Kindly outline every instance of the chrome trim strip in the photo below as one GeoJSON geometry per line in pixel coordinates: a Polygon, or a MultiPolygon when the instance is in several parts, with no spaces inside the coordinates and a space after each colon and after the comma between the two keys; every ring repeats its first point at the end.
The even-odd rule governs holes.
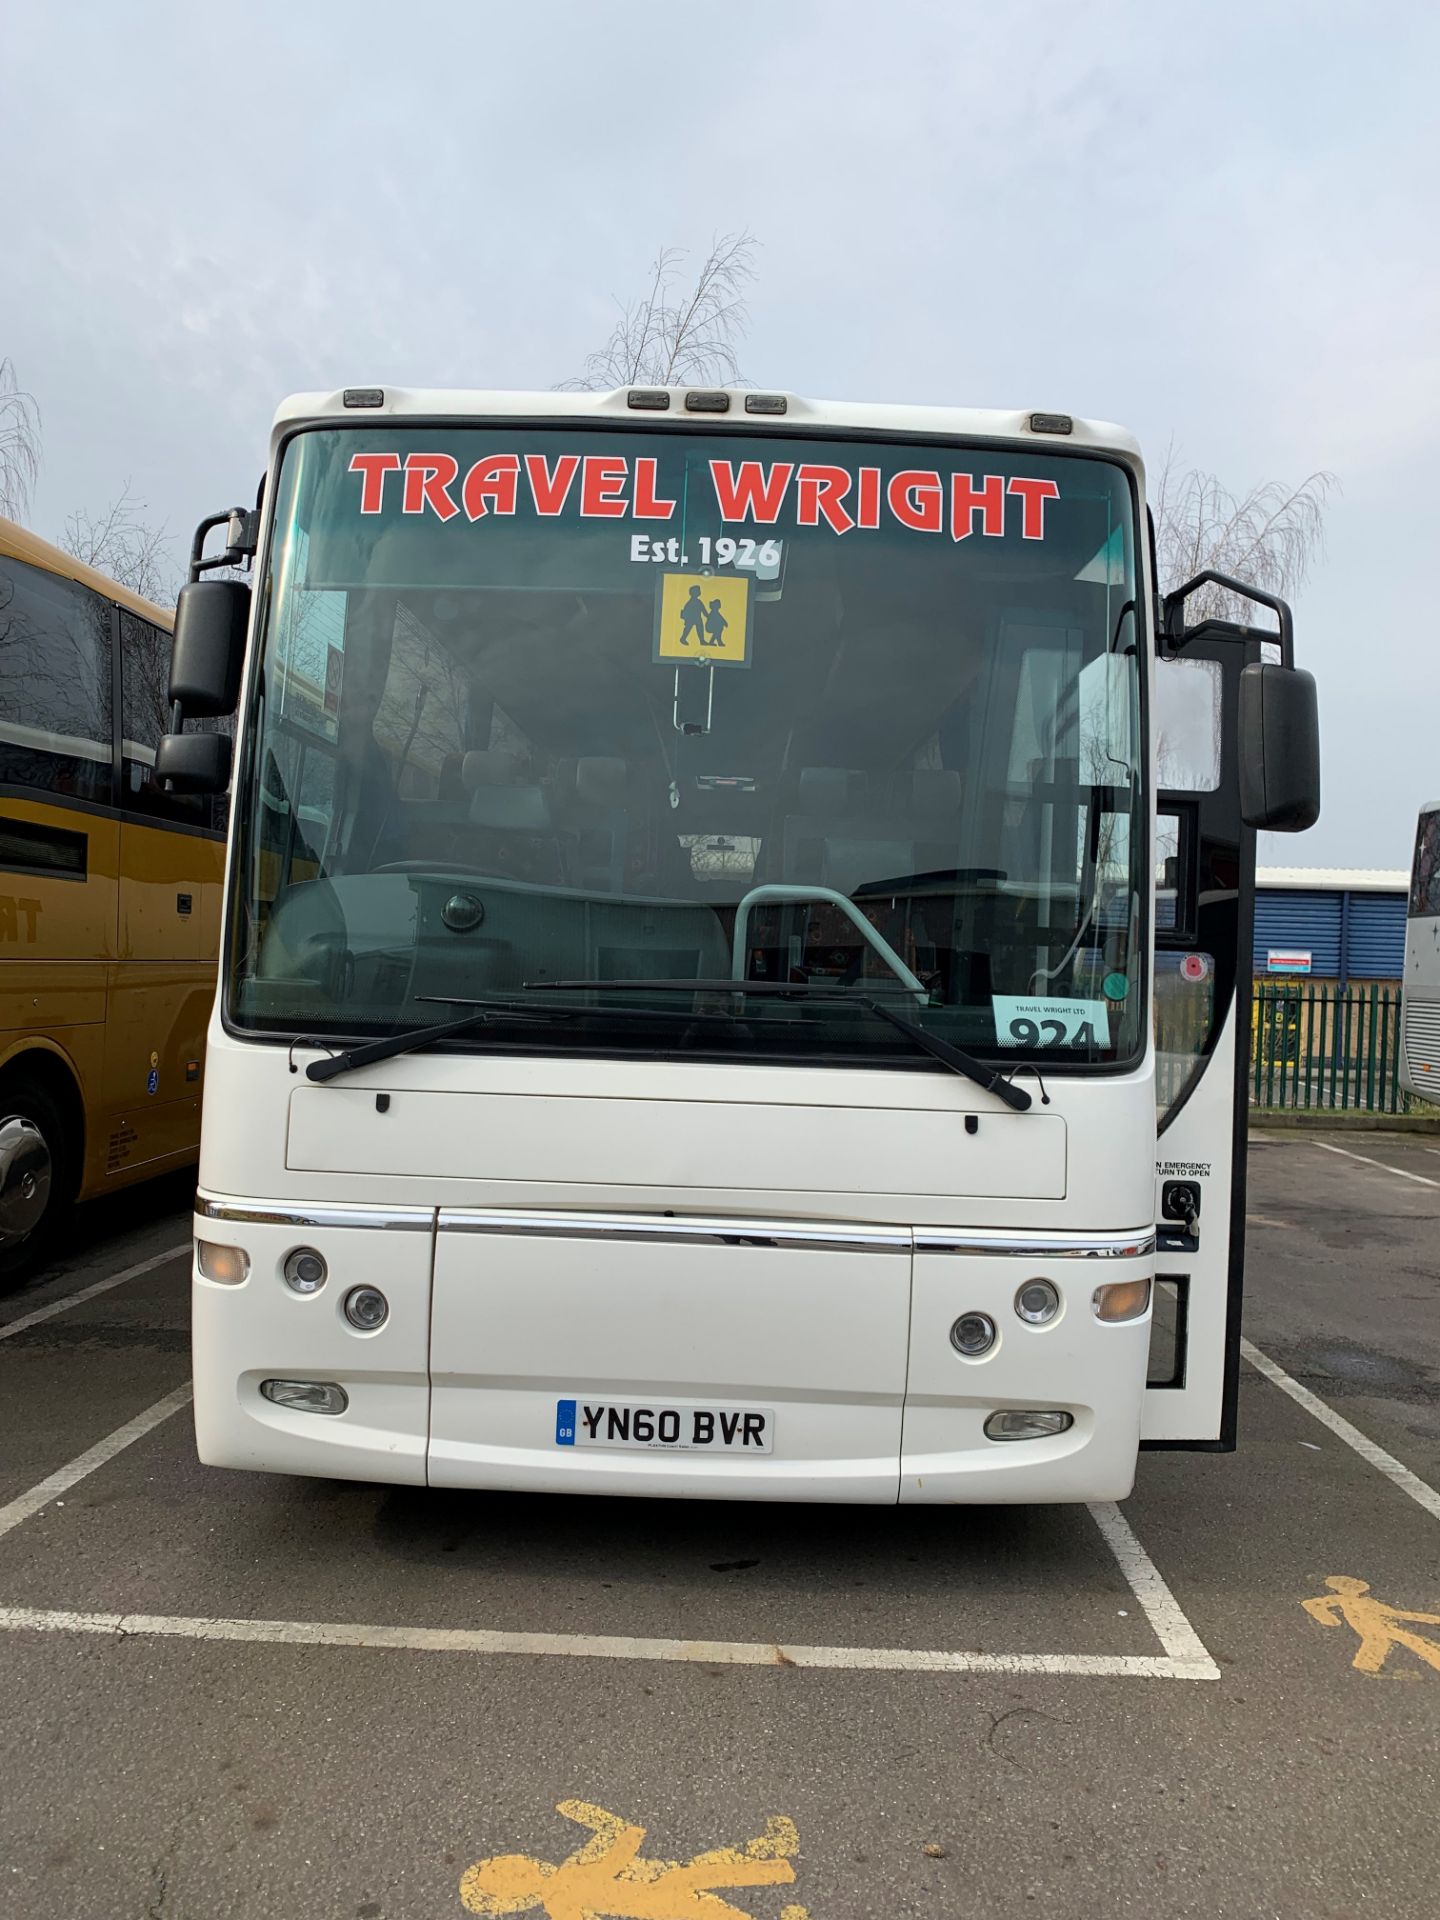
{"type": "Polygon", "coordinates": [[[1107,1259],[1152,1257],[1156,1244],[1153,1230],[1111,1235],[1037,1236],[1023,1232],[950,1230],[715,1217],[453,1209],[405,1208],[328,1205],[288,1206],[196,1196],[195,1214],[205,1219],[306,1228],[347,1228],[453,1232],[546,1237],[831,1250],[1001,1255],[1038,1259],[1107,1259]]]}
{"type": "Polygon", "coordinates": [[[1113,1235],[1037,1236],[1019,1232],[1014,1233],[916,1228],[913,1234],[915,1253],[1007,1255],[1046,1260],[1069,1258],[1106,1259],[1153,1256],[1156,1244],[1153,1229],[1113,1235]]]}
{"type": "Polygon", "coordinates": [[[420,1231],[431,1232],[434,1226],[434,1209],[363,1207],[320,1205],[288,1207],[255,1202],[213,1200],[197,1195],[194,1211],[198,1217],[251,1224],[273,1224],[299,1228],[355,1228],[420,1231]]]}
{"type": "Polygon", "coordinates": [[[834,1251],[910,1252],[912,1243],[909,1229],[800,1222],[703,1217],[441,1209],[438,1222],[440,1231],[585,1239],[759,1247],[813,1248],[834,1251]]]}

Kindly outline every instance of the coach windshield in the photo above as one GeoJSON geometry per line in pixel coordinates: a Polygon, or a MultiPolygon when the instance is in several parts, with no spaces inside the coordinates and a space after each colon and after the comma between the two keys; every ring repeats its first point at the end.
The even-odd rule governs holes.
{"type": "Polygon", "coordinates": [[[889,1025],[844,1002],[878,996],[954,1045],[995,1060],[1044,1059],[1047,1068],[1132,1064],[1144,1049],[1146,863],[1132,483],[1106,459],[986,446],[551,425],[419,426],[393,422],[303,431],[288,442],[276,483],[265,608],[241,773],[226,1014],[239,1029],[359,1039],[458,1018],[466,1001],[499,997],[526,1015],[444,1043],[471,1049],[934,1067],[889,1025]],[[796,987],[794,997],[715,998],[674,987],[719,979],[796,987]]]}

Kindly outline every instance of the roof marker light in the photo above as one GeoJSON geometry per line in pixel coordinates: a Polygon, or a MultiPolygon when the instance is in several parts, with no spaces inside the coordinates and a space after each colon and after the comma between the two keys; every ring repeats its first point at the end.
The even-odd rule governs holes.
{"type": "Polygon", "coordinates": [[[686,392],[685,405],[687,411],[707,413],[724,413],[729,411],[731,398],[728,392],[716,390],[686,392]]]}
{"type": "Polygon", "coordinates": [[[1032,413],[1028,420],[1028,426],[1032,432],[1062,435],[1070,435],[1073,431],[1073,418],[1069,415],[1054,413],[1032,413]]]}
{"type": "Polygon", "coordinates": [[[385,400],[384,390],[379,388],[355,388],[343,390],[342,397],[343,405],[347,408],[376,408],[383,407],[385,400]]]}
{"type": "Polygon", "coordinates": [[[627,405],[634,410],[643,410],[664,411],[670,409],[671,397],[667,390],[631,390],[627,397],[627,405]]]}
{"type": "Polygon", "coordinates": [[[786,396],[773,394],[747,393],[744,402],[744,409],[748,414],[771,415],[785,415],[788,409],[788,401],[786,396]]]}

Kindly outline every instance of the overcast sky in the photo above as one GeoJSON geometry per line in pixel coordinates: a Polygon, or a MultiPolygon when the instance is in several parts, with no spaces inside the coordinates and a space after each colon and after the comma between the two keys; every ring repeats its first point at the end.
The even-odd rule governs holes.
{"type": "Polygon", "coordinates": [[[253,492],[275,403],[288,391],[363,383],[544,388],[577,371],[662,244],[703,249],[713,233],[747,227],[763,242],[742,365],[749,380],[821,397],[1060,409],[1129,425],[1157,468],[1168,446],[1236,489],[1330,469],[1338,478],[1324,554],[1296,603],[1298,656],[1320,676],[1326,788],[1321,824],[1261,857],[1305,864],[1408,865],[1417,804],[1440,793],[1433,475],[1440,452],[1439,9],[1432,4],[1123,3],[884,0],[472,4],[91,5],[2,0],[6,234],[0,254],[0,345],[43,408],[44,468],[29,520],[53,539],[72,508],[102,508],[127,483],[184,546],[195,519],[253,492]]]}

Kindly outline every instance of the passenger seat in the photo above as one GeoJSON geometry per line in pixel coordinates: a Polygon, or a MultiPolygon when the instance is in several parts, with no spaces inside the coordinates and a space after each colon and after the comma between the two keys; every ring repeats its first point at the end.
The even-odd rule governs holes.
{"type": "Polygon", "coordinates": [[[538,884],[554,884],[562,879],[561,845],[548,794],[539,784],[517,784],[518,757],[500,749],[466,752],[461,763],[461,780],[469,796],[467,826],[459,837],[469,860],[496,873],[538,884]]]}
{"type": "Polygon", "coordinates": [[[617,757],[585,756],[573,762],[573,789],[561,788],[560,815],[568,883],[585,890],[619,894],[624,888],[629,832],[627,761],[617,757]]]}

